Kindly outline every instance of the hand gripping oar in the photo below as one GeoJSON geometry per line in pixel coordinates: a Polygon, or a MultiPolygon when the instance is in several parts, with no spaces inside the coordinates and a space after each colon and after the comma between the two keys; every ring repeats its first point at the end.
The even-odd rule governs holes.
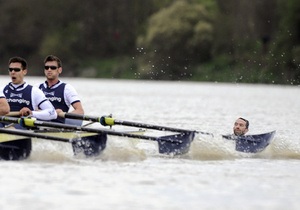
{"type": "Polygon", "coordinates": [[[34,118],[17,118],[4,116],[0,116],[0,121],[4,122],[17,123],[23,126],[28,127],[50,127],[55,128],[66,129],[96,133],[101,133],[111,135],[126,137],[143,139],[150,140],[158,142],[160,148],[164,147],[165,149],[160,150],[160,153],[165,153],[182,154],[182,151],[185,152],[189,149],[190,144],[194,137],[194,132],[191,132],[173,135],[157,137],[120,132],[106,129],[94,128],[90,128],[79,126],[64,124],[52,122],[42,121],[37,120],[34,118]]]}

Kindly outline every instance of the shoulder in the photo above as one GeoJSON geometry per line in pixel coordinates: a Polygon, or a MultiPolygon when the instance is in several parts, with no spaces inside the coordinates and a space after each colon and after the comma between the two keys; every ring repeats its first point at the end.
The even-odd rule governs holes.
{"type": "Polygon", "coordinates": [[[72,85],[68,83],[63,83],[65,84],[65,88],[68,89],[75,89],[72,85]]]}
{"type": "Polygon", "coordinates": [[[75,88],[70,84],[66,83],[65,86],[65,91],[69,93],[77,93],[75,88]]]}
{"type": "Polygon", "coordinates": [[[43,90],[41,90],[36,86],[32,86],[32,93],[35,97],[35,95],[42,96],[44,96],[44,93],[41,91],[43,90]]]}
{"type": "Polygon", "coordinates": [[[37,83],[32,86],[36,87],[39,88],[39,89],[43,87],[46,87],[46,83],[44,82],[42,83],[37,83]]]}

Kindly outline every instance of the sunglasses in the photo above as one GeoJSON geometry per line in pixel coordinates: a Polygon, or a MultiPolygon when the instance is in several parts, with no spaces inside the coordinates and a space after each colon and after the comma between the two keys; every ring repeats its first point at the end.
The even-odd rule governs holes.
{"type": "Polygon", "coordinates": [[[58,68],[57,66],[44,66],[45,70],[49,70],[47,69],[51,68],[49,69],[54,70],[58,68]]]}
{"type": "Polygon", "coordinates": [[[15,71],[15,72],[19,72],[23,69],[19,68],[8,68],[9,73],[10,72],[15,71]]]}

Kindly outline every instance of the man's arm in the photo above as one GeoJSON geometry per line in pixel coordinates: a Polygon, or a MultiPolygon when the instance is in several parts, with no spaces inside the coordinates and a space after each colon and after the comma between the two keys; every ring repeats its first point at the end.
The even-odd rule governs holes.
{"type": "Polygon", "coordinates": [[[74,87],[69,84],[66,84],[65,89],[65,99],[66,103],[72,106],[74,110],[70,111],[73,113],[80,114],[84,114],[84,110],[81,102],[77,92],[74,88],[74,87]]]}
{"type": "Polygon", "coordinates": [[[84,110],[80,101],[78,101],[74,103],[73,102],[72,106],[74,109],[75,110],[71,111],[71,113],[80,114],[84,115],[82,114],[84,114],[84,110]]]}
{"type": "Polygon", "coordinates": [[[42,91],[36,87],[33,87],[32,90],[32,94],[33,100],[35,105],[34,106],[35,111],[32,111],[32,116],[38,119],[45,120],[50,120],[55,119],[57,118],[57,114],[52,104],[46,97],[42,91]]]}
{"type": "Polygon", "coordinates": [[[5,115],[9,113],[10,109],[9,105],[7,101],[4,97],[1,97],[0,100],[0,115],[5,115]]]}

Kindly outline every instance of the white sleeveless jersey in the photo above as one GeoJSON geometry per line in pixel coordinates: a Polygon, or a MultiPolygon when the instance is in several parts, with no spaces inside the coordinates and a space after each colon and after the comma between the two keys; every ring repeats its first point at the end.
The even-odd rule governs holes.
{"type": "MultiPolygon", "coordinates": [[[[39,88],[32,86],[31,93],[31,99],[32,108],[30,108],[32,112],[32,117],[42,120],[50,120],[55,119],[57,118],[57,114],[53,106],[50,101],[46,98],[44,94],[39,88]]],[[[21,93],[29,84],[25,83],[19,88],[14,85],[10,83],[10,84],[16,88],[18,88],[15,90],[21,93]]],[[[0,94],[4,94],[3,91],[0,91],[0,94]]]]}

